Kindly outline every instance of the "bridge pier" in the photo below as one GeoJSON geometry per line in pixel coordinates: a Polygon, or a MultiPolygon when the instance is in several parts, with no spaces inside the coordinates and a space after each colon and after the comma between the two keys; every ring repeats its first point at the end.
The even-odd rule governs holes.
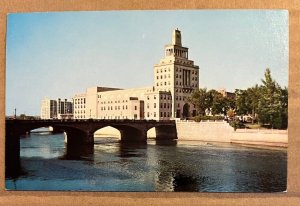
{"type": "Polygon", "coordinates": [[[128,128],[124,129],[119,129],[119,130],[121,134],[121,142],[147,142],[147,131],[145,130],[140,130],[131,128],[128,128]]]}
{"type": "Polygon", "coordinates": [[[14,177],[19,175],[21,170],[20,163],[20,138],[21,134],[19,133],[8,133],[10,134],[6,134],[5,141],[5,172],[6,176],[13,177],[14,177]]]}
{"type": "Polygon", "coordinates": [[[177,139],[177,134],[176,125],[175,127],[173,126],[157,126],[159,127],[155,127],[156,135],[156,139],[159,140],[172,140],[177,139]]]}
{"type": "Polygon", "coordinates": [[[85,145],[90,144],[94,144],[94,135],[93,133],[89,131],[84,131],[71,129],[67,129],[69,130],[66,130],[67,140],[67,144],[76,145],[74,144],[79,145],[83,144],[85,145]]]}

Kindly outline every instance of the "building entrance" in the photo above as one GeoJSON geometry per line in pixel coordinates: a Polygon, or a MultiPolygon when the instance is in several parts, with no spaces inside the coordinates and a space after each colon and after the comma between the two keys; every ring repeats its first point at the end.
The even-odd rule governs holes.
{"type": "Polygon", "coordinates": [[[185,105],[184,103],[183,110],[183,118],[188,118],[190,116],[189,111],[190,106],[189,105],[187,102],[185,105]]]}

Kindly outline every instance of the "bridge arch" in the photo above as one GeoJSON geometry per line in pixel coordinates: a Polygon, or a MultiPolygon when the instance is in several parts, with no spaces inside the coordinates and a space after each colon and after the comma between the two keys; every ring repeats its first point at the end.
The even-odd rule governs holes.
{"type": "Polygon", "coordinates": [[[147,139],[152,139],[156,138],[156,130],[155,126],[152,127],[147,130],[147,139]]]}
{"type": "Polygon", "coordinates": [[[103,127],[99,129],[94,132],[94,138],[101,138],[110,137],[118,139],[121,139],[121,132],[117,129],[111,126],[107,126],[103,127]]]}
{"type": "Polygon", "coordinates": [[[146,138],[146,133],[145,129],[138,126],[133,126],[129,124],[122,124],[118,123],[116,124],[112,123],[110,124],[100,125],[96,125],[91,131],[92,134],[101,129],[107,127],[111,127],[119,131],[120,133],[120,135],[121,141],[132,142],[145,142],[147,137],[146,138]]]}

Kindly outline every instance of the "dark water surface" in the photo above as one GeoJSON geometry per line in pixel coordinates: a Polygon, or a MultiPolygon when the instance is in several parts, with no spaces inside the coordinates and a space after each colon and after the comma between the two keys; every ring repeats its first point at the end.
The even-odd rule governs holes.
{"type": "Polygon", "coordinates": [[[252,148],[229,144],[206,143],[190,141],[178,142],[158,142],[149,139],[147,145],[124,144],[113,138],[99,138],[95,140],[95,146],[72,148],[65,146],[63,134],[49,135],[32,134],[21,140],[21,164],[22,172],[18,177],[6,178],[6,188],[12,190],[59,190],[92,191],[191,191],[214,192],[277,192],[286,190],[287,174],[287,150],[276,150],[252,148]]]}

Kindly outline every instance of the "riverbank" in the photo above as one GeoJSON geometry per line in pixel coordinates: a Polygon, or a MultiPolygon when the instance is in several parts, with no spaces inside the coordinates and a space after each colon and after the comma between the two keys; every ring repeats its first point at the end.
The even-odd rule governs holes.
{"type": "Polygon", "coordinates": [[[178,140],[195,140],[209,142],[224,142],[237,144],[250,145],[264,146],[273,147],[282,147],[286,148],[288,145],[288,130],[278,130],[266,129],[262,130],[256,129],[238,129],[235,131],[228,123],[223,121],[217,122],[191,122],[177,121],[176,124],[177,130],[178,140]]]}

